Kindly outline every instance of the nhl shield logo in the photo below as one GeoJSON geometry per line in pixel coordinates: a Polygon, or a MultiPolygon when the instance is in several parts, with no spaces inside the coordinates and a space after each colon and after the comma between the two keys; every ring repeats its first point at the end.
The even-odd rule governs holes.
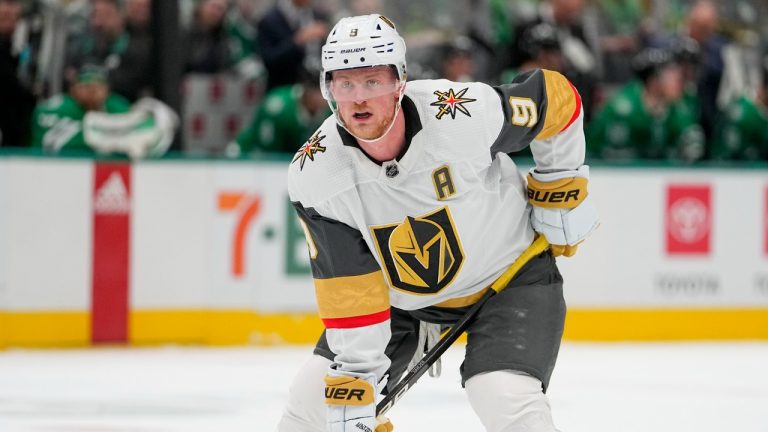
{"type": "Polygon", "coordinates": [[[449,285],[455,278],[464,262],[464,253],[448,207],[444,207],[426,215],[417,217],[407,216],[402,223],[370,227],[379,254],[385,266],[386,273],[392,286],[398,289],[422,295],[435,294],[449,285]]]}

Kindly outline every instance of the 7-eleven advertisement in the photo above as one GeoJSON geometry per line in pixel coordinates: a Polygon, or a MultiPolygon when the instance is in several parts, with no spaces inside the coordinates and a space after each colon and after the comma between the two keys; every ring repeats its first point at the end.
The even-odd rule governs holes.
{"type": "Polygon", "coordinates": [[[129,271],[130,265],[131,171],[130,165],[126,163],[96,163],[94,167],[93,196],[93,233],[92,280],[91,339],[93,343],[110,342],[127,342],[129,271]]]}
{"type": "Polygon", "coordinates": [[[673,185],[668,186],[667,192],[665,225],[666,229],[666,250],[669,255],[708,255],[710,251],[710,244],[713,218],[712,211],[711,189],[709,185],[673,185]]]}
{"type": "Polygon", "coordinates": [[[213,283],[218,288],[216,299],[221,302],[220,306],[249,306],[261,312],[315,311],[314,287],[311,281],[306,242],[293,208],[288,199],[286,180],[287,171],[284,163],[262,164],[258,170],[249,165],[230,166],[217,170],[215,198],[213,205],[215,212],[214,222],[213,267],[213,283]]]}

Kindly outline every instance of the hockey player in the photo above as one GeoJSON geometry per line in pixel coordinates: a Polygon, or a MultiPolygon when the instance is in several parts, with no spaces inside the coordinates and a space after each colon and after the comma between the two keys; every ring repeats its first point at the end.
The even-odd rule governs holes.
{"type": "Polygon", "coordinates": [[[161,156],[168,150],[179,122],[177,115],[166,104],[151,98],[143,98],[131,105],[121,96],[110,92],[105,68],[97,65],[87,64],[81,66],[70,86],[69,93],[55,96],[40,104],[34,112],[32,146],[42,148],[45,152],[53,154],[76,152],[94,152],[100,154],[123,154],[133,159],[161,156]]]}
{"type": "Polygon", "coordinates": [[[658,48],[649,48],[642,51],[633,58],[633,68],[638,78],[618,90],[595,116],[589,127],[589,150],[593,155],[612,160],[653,159],[667,159],[689,161],[700,159],[704,155],[705,137],[693,105],[683,102],[684,81],[683,71],[679,61],[671,51],[658,48]]]}
{"type": "Polygon", "coordinates": [[[37,106],[33,115],[32,126],[32,147],[40,147],[49,153],[57,153],[69,151],[81,151],[88,152],[92,151],[91,147],[85,142],[82,124],[87,113],[93,111],[103,111],[109,113],[126,113],[130,111],[130,104],[125,98],[110,91],[107,81],[107,72],[105,68],[92,64],[85,64],[80,67],[73,78],[67,94],[56,95],[41,103],[37,106]]]}
{"type": "Polygon", "coordinates": [[[293,153],[298,146],[323,122],[330,112],[318,86],[317,69],[313,73],[304,69],[300,74],[300,83],[277,87],[268,92],[263,101],[257,109],[251,122],[227,148],[227,155],[234,156],[258,152],[269,153],[293,153]]]}
{"type": "Polygon", "coordinates": [[[565,59],[563,55],[556,27],[546,22],[543,22],[538,24],[527,27],[525,31],[521,34],[517,49],[523,57],[519,60],[519,67],[507,69],[502,72],[501,79],[501,83],[508,83],[514,80],[519,74],[535,69],[547,69],[562,72],[565,68],[565,59]]]}
{"type": "Polygon", "coordinates": [[[762,71],[762,81],[754,95],[743,95],[730,103],[726,108],[717,125],[712,155],[715,160],[742,160],[747,161],[768,160],[768,117],[768,54],[763,58],[762,71]]]}
{"type": "Polygon", "coordinates": [[[492,87],[485,84],[430,80],[406,82],[405,44],[390,20],[378,14],[341,19],[332,30],[323,49],[321,87],[334,113],[297,152],[289,169],[289,193],[306,233],[320,316],[326,328],[306,366],[298,374],[291,387],[287,406],[277,430],[281,432],[391,432],[392,423],[375,415],[376,398],[399,380],[410,360],[421,351],[418,340],[419,321],[445,325],[453,324],[533,241],[537,231],[555,246],[531,259],[499,294],[489,299],[468,329],[468,342],[461,374],[471,405],[488,431],[555,431],[545,394],[559,349],[565,314],[561,277],[555,264],[554,255],[570,256],[599,223],[587,186],[589,171],[584,162],[583,114],[578,93],[560,73],[538,70],[521,75],[513,84],[492,87]],[[531,145],[537,166],[529,172],[528,185],[506,153],[531,145]]]}

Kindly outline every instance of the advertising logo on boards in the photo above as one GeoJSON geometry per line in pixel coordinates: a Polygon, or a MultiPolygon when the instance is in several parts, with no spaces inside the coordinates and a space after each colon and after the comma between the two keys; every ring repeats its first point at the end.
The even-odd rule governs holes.
{"type": "Polygon", "coordinates": [[[125,171],[113,170],[107,174],[106,180],[96,187],[93,206],[96,214],[108,214],[117,215],[129,213],[131,205],[129,193],[123,176],[125,171]]]}
{"type": "Polygon", "coordinates": [[[247,237],[253,223],[258,216],[260,212],[262,204],[262,198],[257,194],[250,194],[239,191],[223,191],[218,194],[218,208],[219,212],[235,213],[236,217],[236,221],[233,233],[232,232],[231,251],[232,260],[230,269],[231,275],[235,278],[241,278],[244,276],[246,267],[246,253],[247,237]]]}
{"type": "Polygon", "coordinates": [[[706,255],[710,253],[711,247],[710,243],[711,239],[712,221],[711,190],[710,185],[686,185],[674,184],[667,187],[667,194],[665,216],[665,222],[666,252],[671,255],[706,255]]]}
{"type": "Polygon", "coordinates": [[[105,343],[126,342],[128,338],[128,310],[130,261],[131,215],[131,166],[127,163],[95,163],[93,173],[92,213],[93,227],[92,240],[91,339],[92,343],[105,343]]]}

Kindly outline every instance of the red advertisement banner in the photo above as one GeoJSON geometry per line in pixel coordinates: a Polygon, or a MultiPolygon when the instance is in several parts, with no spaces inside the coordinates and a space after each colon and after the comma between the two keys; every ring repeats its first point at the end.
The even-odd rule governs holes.
{"type": "Polygon", "coordinates": [[[105,343],[126,342],[128,337],[128,296],[130,260],[131,173],[130,163],[96,163],[94,168],[93,199],[92,300],[91,321],[92,325],[91,336],[92,343],[105,343]]]}
{"type": "Polygon", "coordinates": [[[667,191],[667,198],[665,215],[666,247],[666,252],[671,255],[709,255],[711,248],[710,244],[713,218],[711,199],[711,187],[707,184],[702,185],[669,185],[667,191]]]}

